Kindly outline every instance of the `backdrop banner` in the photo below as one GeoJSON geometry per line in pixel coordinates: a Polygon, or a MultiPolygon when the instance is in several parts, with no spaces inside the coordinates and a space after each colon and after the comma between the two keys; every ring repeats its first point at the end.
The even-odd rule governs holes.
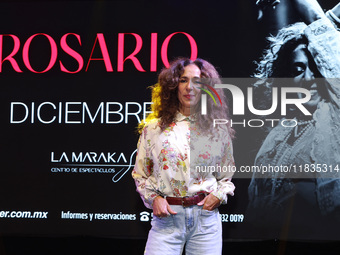
{"type": "MultiPolygon", "coordinates": [[[[308,168],[340,170],[340,161],[332,151],[339,152],[338,126],[326,117],[331,115],[334,121],[339,118],[336,97],[326,102],[328,111],[323,108],[316,120],[299,121],[294,109],[288,109],[290,116],[283,114],[282,96],[294,92],[296,101],[305,92],[315,99],[312,89],[305,91],[286,91],[280,80],[260,85],[253,77],[264,50],[268,45],[266,37],[301,19],[288,1],[284,0],[274,9],[257,4],[255,0],[205,1],[33,1],[12,1],[0,3],[0,121],[2,146],[0,156],[0,234],[52,236],[85,235],[124,238],[147,238],[153,212],[144,206],[131,176],[135,161],[138,137],[137,126],[150,111],[151,91],[149,87],[156,83],[159,72],[177,57],[204,58],[216,66],[224,84],[235,85],[224,89],[229,101],[230,114],[237,135],[233,143],[236,171],[248,168],[248,175],[234,175],[235,196],[229,197],[228,204],[220,207],[224,239],[245,240],[281,239],[296,240],[308,240],[339,239],[337,231],[340,226],[340,183],[337,176],[319,176],[294,178],[282,175],[257,175],[253,169],[277,169],[281,174],[286,165],[294,165],[297,170],[304,171],[308,168]],[[278,110],[268,115],[258,111],[264,102],[272,102],[264,88],[278,87],[278,110]],[[291,162],[285,157],[289,145],[291,155],[305,155],[296,147],[308,148],[319,145],[318,149],[291,162]],[[307,134],[314,142],[313,126],[317,138],[330,143],[305,143],[294,146],[307,134]],[[249,97],[253,100],[254,109],[249,107],[249,97]],[[238,97],[236,93],[242,93],[243,101],[238,97]],[[248,87],[255,89],[249,94],[248,87]]],[[[318,1],[325,11],[334,7],[339,1],[318,1]]],[[[327,88],[339,88],[337,79],[331,81],[320,78],[327,88]]],[[[302,87],[290,80],[288,87],[302,87]]],[[[227,124],[222,120],[216,120],[216,125],[227,124]]]]}

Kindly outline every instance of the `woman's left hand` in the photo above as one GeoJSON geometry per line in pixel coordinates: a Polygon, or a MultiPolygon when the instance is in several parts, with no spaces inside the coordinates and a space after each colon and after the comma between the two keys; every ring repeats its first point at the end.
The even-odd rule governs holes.
{"type": "Polygon", "coordinates": [[[203,209],[211,211],[218,207],[220,205],[221,201],[215,196],[211,194],[210,194],[207,196],[201,201],[196,205],[201,206],[203,205],[203,209]]]}

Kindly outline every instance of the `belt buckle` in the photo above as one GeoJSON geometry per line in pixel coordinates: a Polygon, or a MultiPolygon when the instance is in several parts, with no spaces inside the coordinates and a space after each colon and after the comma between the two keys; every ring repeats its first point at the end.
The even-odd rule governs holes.
{"type": "Polygon", "coordinates": [[[183,207],[187,207],[189,205],[184,205],[184,202],[186,198],[189,198],[189,196],[186,196],[182,198],[182,205],[183,207]]]}

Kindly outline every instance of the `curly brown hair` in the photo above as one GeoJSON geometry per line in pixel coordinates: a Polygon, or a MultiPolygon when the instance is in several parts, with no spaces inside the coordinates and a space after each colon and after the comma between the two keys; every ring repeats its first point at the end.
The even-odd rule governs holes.
{"type": "MultiPolygon", "coordinates": [[[[183,75],[185,67],[192,64],[196,65],[201,70],[201,78],[205,78],[203,81],[211,86],[221,83],[220,77],[214,66],[207,61],[199,58],[193,60],[181,57],[170,63],[170,68],[164,68],[160,73],[158,77],[158,83],[151,87],[152,89],[152,104],[151,108],[152,112],[139,126],[139,132],[146,124],[154,119],[159,119],[159,125],[162,131],[174,122],[177,113],[180,107],[180,103],[178,97],[178,86],[180,77],[183,75]]],[[[222,105],[216,104],[211,97],[207,97],[207,115],[195,114],[196,120],[200,129],[201,129],[204,134],[213,133],[213,119],[225,119],[230,120],[229,115],[229,110],[226,97],[222,89],[216,89],[216,91],[219,95],[221,99],[222,105]]],[[[235,131],[229,126],[228,127],[229,135],[234,138],[235,131]]],[[[199,100],[194,111],[199,114],[201,102],[199,100]]]]}

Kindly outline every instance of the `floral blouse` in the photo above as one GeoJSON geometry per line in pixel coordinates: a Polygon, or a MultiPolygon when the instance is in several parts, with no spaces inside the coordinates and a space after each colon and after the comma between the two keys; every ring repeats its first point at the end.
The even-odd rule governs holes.
{"type": "Polygon", "coordinates": [[[222,204],[227,202],[227,194],[234,195],[235,185],[231,182],[232,172],[230,167],[235,165],[232,152],[232,141],[226,129],[219,129],[213,137],[208,137],[201,135],[191,117],[187,117],[178,112],[174,122],[162,132],[159,126],[159,120],[155,120],[144,127],[137,146],[138,150],[134,169],[131,175],[134,179],[139,193],[146,207],[152,209],[152,204],[155,197],[160,196],[179,197],[192,196],[199,192],[206,192],[211,193],[221,200],[222,204]]]}

